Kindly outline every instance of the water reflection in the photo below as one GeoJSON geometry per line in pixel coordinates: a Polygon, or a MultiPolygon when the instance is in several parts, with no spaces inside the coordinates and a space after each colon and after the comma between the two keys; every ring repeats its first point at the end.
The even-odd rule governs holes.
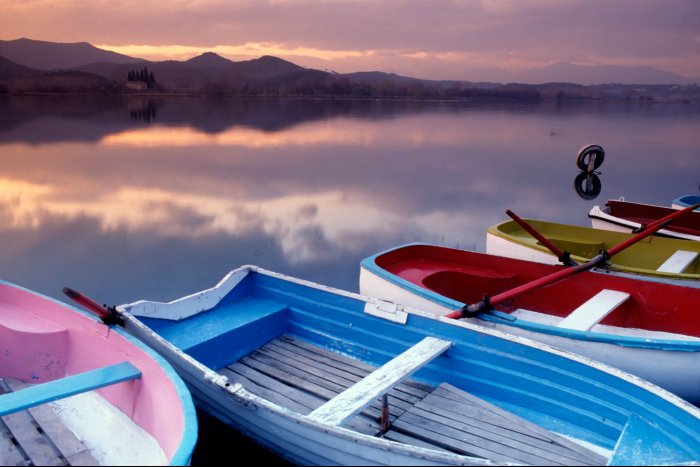
{"type": "Polygon", "coordinates": [[[598,174],[592,172],[588,173],[584,172],[580,172],[575,178],[573,184],[574,184],[574,188],[579,197],[586,200],[592,200],[598,197],[602,190],[602,182],[598,174]]]}
{"type": "Polygon", "coordinates": [[[576,172],[574,151],[592,140],[606,147],[606,183],[597,196],[663,204],[697,186],[700,121],[693,106],[643,106],[532,104],[476,104],[345,101],[162,99],[141,100],[88,98],[0,98],[0,242],[0,277],[62,299],[61,286],[71,285],[108,304],[121,303],[143,298],[169,300],[212,285],[231,269],[247,263],[356,291],[360,258],[402,243],[420,241],[484,250],[484,228],[505,219],[504,210],[510,208],[522,216],[586,225],[590,199],[571,193],[571,176],[576,172]]]}

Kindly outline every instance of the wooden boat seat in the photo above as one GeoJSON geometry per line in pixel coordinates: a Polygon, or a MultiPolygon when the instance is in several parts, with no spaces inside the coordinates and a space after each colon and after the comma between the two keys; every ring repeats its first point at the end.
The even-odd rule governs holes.
{"type": "Polygon", "coordinates": [[[593,297],[580,306],[558,324],[557,327],[583,331],[588,331],[601,321],[630,297],[628,293],[605,289],[593,297]]]}
{"type": "Polygon", "coordinates": [[[159,334],[194,358],[212,368],[221,368],[243,356],[283,333],[286,325],[285,314],[288,308],[286,304],[271,300],[253,298],[235,301],[218,307],[215,313],[205,312],[187,318],[177,323],[168,323],[157,330],[159,334]]]}
{"type": "Polygon", "coordinates": [[[363,410],[379,397],[385,394],[395,386],[437,357],[442,354],[452,346],[452,342],[438,339],[433,337],[426,337],[422,341],[410,348],[310,413],[308,417],[313,420],[322,423],[337,426],[342,424],[363,410]]]}
{"type": "MultiPolygon", "coordinates": [[[[299,339],[289,334],[283,334],[235,363],[219,370],[220,374],[224,375],[233,383],[240,383],[248,390],[279,405],[303,415],[307,415],[376,370],[376,367],[299,339]]],[[[390,415],[390,420],[394,420],[413,405],[432,391],[434,387],[408,379],[398,385],[389,392],[388,402],[390,415]]],[[[378,423],[381,419],[382,401],[378,400],[364,411],[349,421],[343,426],[374,437],[382,433],[378,423]]]]}
{"type": "Polygon", "coordinates": [[[665,261],[657,270],[658,272],[673,273],[681,274],[698,256],[697,252],[682,250],[678,250],[665,261]]]}
{"type": "Polygon", "coordinates": [[[28,387],[22,390],[5,394],[0,396],[0,416],[4,416],[33,407],[103,387],[140,378],[142,373],[128,361],[112,365],[41,384],[28,387]]]}

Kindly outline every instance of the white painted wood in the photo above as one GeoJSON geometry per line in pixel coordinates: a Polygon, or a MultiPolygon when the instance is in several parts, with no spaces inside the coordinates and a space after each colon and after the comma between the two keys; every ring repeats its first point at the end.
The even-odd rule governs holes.
{"type": "Polygon", "coordinates": [[[165,303],[149,301],[139,301],[134,303],[119,306],[118,311],[128,311],[130,315],[178,321],[193,316],[213,308],[217,304],[249,274],[250,268],[240,268],[231,272],[215,286],[211,288],[179,299],[169,303],[165,303]]]}
{"type": "Polygon", "coordinates": [[[697,252],[682,250],[678,250],[661,265],[657,270],[658,272],[671,273],[682,273],[698,256],[697,252]]]}
{"type": "Polygon", "coordinates": [[[377,317],[401,324],[406,324],[408,317],[408,313],[401,309],[397,304],[381,300],[377,300],[376,302],[367,302],[365,305],[364,312],[369,315],[377,317]]]}
{"type": "Polygon", "coordinates": [[[493,255],[500,256],[553,265],[560,264],[558,258],[549,251],[545,252],[532,247],[519,244],[487,232],[486,245],[486,253],[493,255]]]}
{"type": "Polygon", "coordinates": [[[558,324],[559,327],[575,330],[588,331],[601,321],[630,297],[628,293],[604,289],[593,297],[580,306],[567,317],[558,324]]]}
{"type": "MultiPolygon", "coordinates": [[[[626,233],[631,233],[636,229],[642,227],[640,223],[631,221],[615,216],[609,214],[609,208],[601,208],[594,206],[589,212],[588,216],[591,220],[591,224],[593,228],[598,229],[626,233]]],[[[695,241],[700,241],[700,236],[675,231],[667,229],[660,229],[656,234],[667,237],[683,239],[695,241]]]]}
{"type": "Polygon", "coordinates": [[[338,426],[366,408],[371,403],[402,381],[440,355],[452,346],[452,342],[426,336],[423,340],[373,372],[315,410],[308,415],[311,420],[321,423],[338,426]]]}

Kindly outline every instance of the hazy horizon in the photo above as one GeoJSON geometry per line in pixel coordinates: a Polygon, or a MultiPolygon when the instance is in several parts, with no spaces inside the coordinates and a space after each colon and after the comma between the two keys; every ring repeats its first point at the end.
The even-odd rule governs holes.
{"type": "Polygon", "coordinates": [[[235,61],[273,55],[306,67],[343,73],[378,70],[424,79],[501,81],[508,77],[557,63],[569,63],[584,66],[612,65],[630,67],[650,67],[692,79],[700,77],[700,2],[693,0],[607,0],[503,0],[419,2],[407,0],[261,0],[257,1],[173,0],[164,9],[162,3],[126,0],[118,4],[80,0],[29,0],[22,3],[0,0],[0,16],[3,20],[1,40],[23,38],[64,43],[87,42],[99,48],[149,60],[186,59],[210,51],[235,61]]]}

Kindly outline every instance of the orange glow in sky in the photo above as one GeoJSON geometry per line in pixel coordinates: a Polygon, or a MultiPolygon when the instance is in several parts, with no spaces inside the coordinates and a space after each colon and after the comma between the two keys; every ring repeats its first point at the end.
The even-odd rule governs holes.
{"type": "Polygon", "coordinates": [[[583,0],[481,0],[426,2],[403,0],[171,0],[166,3],[146,0],[124,0],[117,2],[86,0],[0,0],[0,41],[24,38],[56,42],[85,42],[126,55],[153,60],[185,59],[210,51],[234,60],[257,58],[263,55],[279,56],[305,67],[334,70],[342,73],[379,70],[419,78],[454,80],[498,81],[511,78],[511,72],[563,62],[582,65],[620,65],[653,67],[690,78],[700,78],[700,56],[698,26],[700,2],[684,0],[621,0],[610,2],[583,0]]]}

